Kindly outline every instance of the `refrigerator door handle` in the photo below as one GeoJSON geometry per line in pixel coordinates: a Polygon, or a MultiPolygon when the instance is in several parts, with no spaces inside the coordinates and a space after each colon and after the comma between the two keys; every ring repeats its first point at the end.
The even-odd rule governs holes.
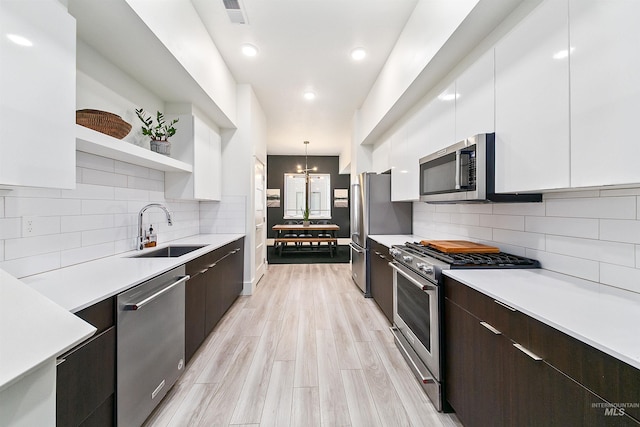
{"type": "Polygon", "coordinates": [[[358,253],[364,253],[364,251],[352,243],[349,243],[349,245],[352,249],[358,253]]]}

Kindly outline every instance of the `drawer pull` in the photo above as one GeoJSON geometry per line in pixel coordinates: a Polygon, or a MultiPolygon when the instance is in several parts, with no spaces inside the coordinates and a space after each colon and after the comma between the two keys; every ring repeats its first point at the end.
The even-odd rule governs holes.
{"type": "Polygon", "coordinates": [[[517,343],[515,343],[512,345],[535,361],[542,361],[543,359],[534,353],[517,343]]]}
{"type": "Polygon", "coordinates": [[[500,331],[496,329],[491,325],[483,321],[481,321],[480,324],[487,329],[496,335],[501,335],[501,331],[500,331]]]}
{"type": "Polygon", "coordinates": [[[497,300],[494,300],[495,303],[506,308],[511,311],[515,312],[518,311],[514,308],[508,305],[497,300]]]}

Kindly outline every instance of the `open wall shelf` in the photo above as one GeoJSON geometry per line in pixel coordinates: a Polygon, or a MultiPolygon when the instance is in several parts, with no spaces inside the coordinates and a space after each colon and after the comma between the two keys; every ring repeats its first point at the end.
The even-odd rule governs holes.
{"type": "Polygon", "coordinates": [[[174,172],[193,172],[193,165],[151,151],[149,150],[98,132],[80,125],[76,125],[76,150],[133,164],[158,170],[174,172]]]}

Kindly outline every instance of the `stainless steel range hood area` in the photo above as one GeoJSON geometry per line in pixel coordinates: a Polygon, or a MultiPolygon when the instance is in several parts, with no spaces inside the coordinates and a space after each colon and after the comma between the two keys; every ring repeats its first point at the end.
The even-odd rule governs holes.
{"type": "Polygon", "coordinates": [[[487,203],[542,202],[542,195],[538,193],[495,193],[495,133],[488,133],[475,135],[420,159],[419,181],[420,200],[429,203],[487,203]]]}

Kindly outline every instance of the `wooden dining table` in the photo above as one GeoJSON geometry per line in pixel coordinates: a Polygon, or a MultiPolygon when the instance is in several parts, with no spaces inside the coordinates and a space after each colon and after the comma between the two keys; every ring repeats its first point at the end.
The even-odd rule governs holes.
{"type": "Polygon", "coordinates": [[[327,243],[331,257],[337,249],[337,238],[336,233],[341,228],[336,224],[311,224],[307,225],[299,224],[275,224],[272,228],[275,232],[275,236],[274,243],[280,254],[287,243],[296,243],[296,250],[302,250],[301,243],[319,243],[327,243]],[[282,237],[286,234],[294,233],[303,231],[312,237],[282,237]],[[318,232],[324,234],[330,234],[331,237],[317,237],[311,232],[318,232]]]}

